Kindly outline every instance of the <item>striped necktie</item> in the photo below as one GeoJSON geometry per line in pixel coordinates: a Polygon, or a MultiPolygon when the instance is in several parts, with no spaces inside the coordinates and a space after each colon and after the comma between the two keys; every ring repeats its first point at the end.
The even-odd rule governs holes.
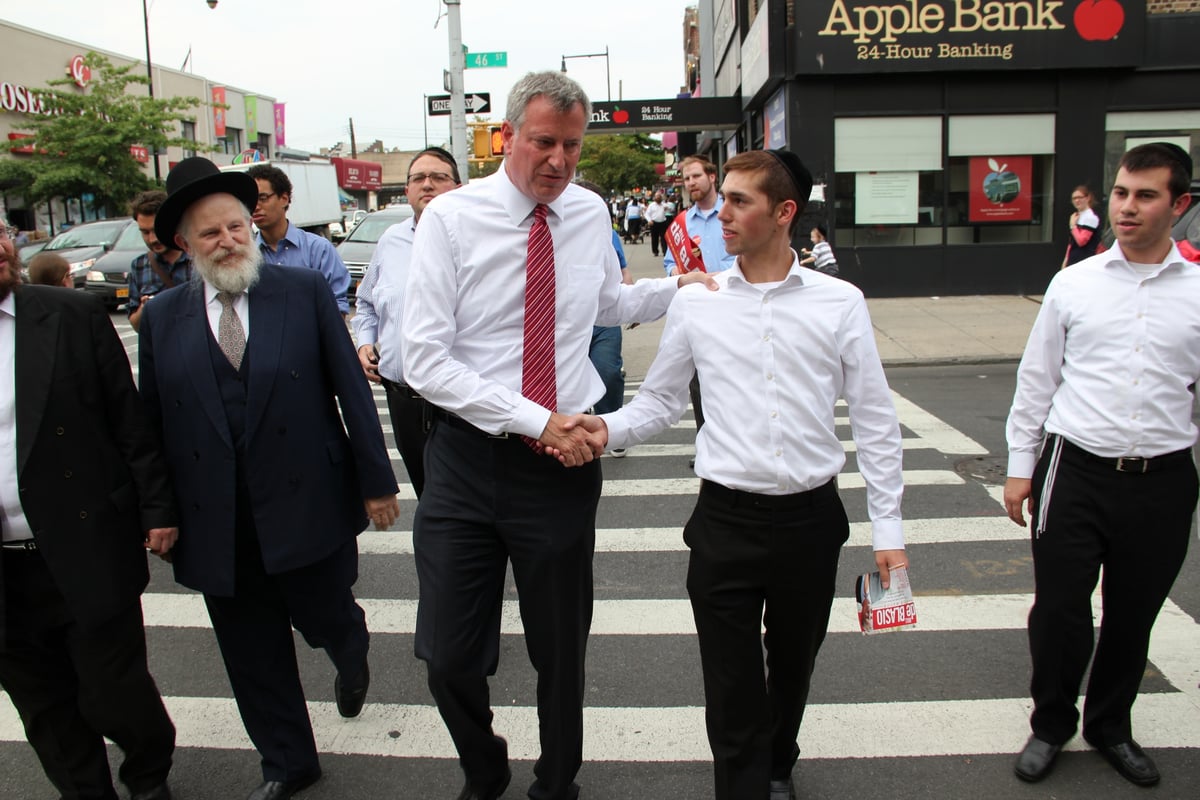
{"type": "MultiPolygon", "coordinates": [[[[522,396],[552,411],[557,411],[556,369],[555,362],[555,273],[553,241],[546,219],[548,208],[545,204],[538,204],[534,210],[534,218],[529,232],[527,252],[522,370],[522,396]]],[[[534,450],[540,452],[542,447],[536,440],[523,437],[534,450]]]]}

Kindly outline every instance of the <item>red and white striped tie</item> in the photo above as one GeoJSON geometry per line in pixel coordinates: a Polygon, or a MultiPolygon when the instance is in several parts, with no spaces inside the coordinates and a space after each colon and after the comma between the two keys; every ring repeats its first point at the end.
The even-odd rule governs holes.
{"type": "MultiPolygon", "coordinates": [[[[527,253],[522,370],[522,396],[552,411],[557,411],[555,351],[555,273],[553,241],[546,219],[548,208],[545,204],[538,204],[534,210],[534,217],[528,237],[527,253]]],[[[535,439],[523,437],[536,452],[541,452],[543,446],[535,439]]]]}

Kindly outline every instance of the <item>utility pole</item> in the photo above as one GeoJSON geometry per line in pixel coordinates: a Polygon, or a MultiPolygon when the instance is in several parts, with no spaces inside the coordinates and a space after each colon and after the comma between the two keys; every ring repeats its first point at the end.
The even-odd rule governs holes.
{"type": "Polygon", "coordinates": [[[351,149],[351,158],[357,158],[357,153],[353,119],[352,116],[349,120],[349,130],[351,149]]]}
{"type": "Polygon", "coordinates": [[[469,173],[467,132],[464,90],[464,61],[462,41],[460,10],[460,0],[443,0],[447,8],[449,43],[449,65],[451,104],[451,149],[462,176],[466,177],[469,173]]]}

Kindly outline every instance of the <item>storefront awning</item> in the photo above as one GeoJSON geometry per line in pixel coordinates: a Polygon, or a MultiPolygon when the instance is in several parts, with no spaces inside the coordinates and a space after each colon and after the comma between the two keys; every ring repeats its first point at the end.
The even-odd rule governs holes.
{"type": "Polygon", "coordinates": [[[377,163],[353,159],[335,157],[330,159],[335,166],[338,183],[342,188],[352,190],[365,190],[374,191],[380,189],[382,185],[382,165],[377,163]]]}

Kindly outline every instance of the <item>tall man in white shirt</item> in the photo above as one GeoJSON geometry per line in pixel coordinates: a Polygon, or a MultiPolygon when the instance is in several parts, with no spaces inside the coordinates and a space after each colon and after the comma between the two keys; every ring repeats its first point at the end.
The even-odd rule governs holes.
{"type": "Polygon", "coordinates": [[[493,732],[487,677],[497,669],[506,562],[512,562],[529,656],[537,671],[541,750],[529,796],[535,800],[570,800],[580,793],[574,780],[582,760],[584,657],[592,613],[592,561],[601,473],[583,430],[566,431],[566,415],[584,411],[604,394],[604,385],[587,356],[593,327],[661,317],[675,292],[677,280],[660,279],[623,287],[604,200],[572,182],[591,106],[580,86],[559,71],[526,74],[510,91],[503,133],[506,157],[498,172],[433,200],[426,208],[416,234],[404,306],[403,369],[410,386],[439,408],[425,449],[426,485],[414,520],[414,545],[420,588],[415,640],[416,655],[427,662],[430,688],[459,753],[467,781],[459,800],[499,798],[511,779],[506,742],[493,732]],[[574,471],[538,451],[545,445],[564,452],[574,471]]]}
{"type": "Polygon", "coordinates": [[[423,457],[425,440],[431,423],[428,405],[403,379],[401,339],[388,333],[401,329],[404,288],[408,277],[415,230],[424,209],[433,198],[462,185],[457,164],[450,152],[438,147],[429,147],[419,153],[410,163],[405,193],[414,214],[411,219],[391,226],[380,238],[357,293],[355,314],[351,322],[356,338],[360,363],[368,380],[384,386],[395,441],[416,494],[420,498],[424,485],[423,457]],[[379,344],[385,337],[391,346],[380,349],[379,344]]]}
{"type": "Polygon", "coordinates": [[[1159,782],[1157,766],[1132,738],[1130,714],[1146,664],[1151,628],[1184,560],[1197,499],[1197,476],[1191,450],[1198,433],[1191,419],[1195,384],[1200,377],[1200,269],[1183,259],[1170,235],[1172,224],[1189,205],[1190,157],[1174,144],[1154,143],[1133,148],[1123,156],[1109,200],[1109,218],[1117,240],[1113,248],[1057,274],[1049,286],[1023,356],[1007,428],[1009,464],[1004,500],[1011,520],[1024,527],[1023,506],[1031,513],[1036,595],[1028,620],[1032,668],[1032,734],[1014,766],[1018,778],[1037,782],[1049,772],[1059,751],[1078,729],[1078,693],[1093,650],[1092,594],[1103,566],[1103,612],[1083,712],[1083,735],[1127,780],[1145,787],[1159,782]]]}
{"type": "Polygon", "coordinates": [[[907,564],[901,527],[902,453],[900,432],[862,292],[848,283],[801,268],[789,240],[811,190],[812,176],[793,153],[777,150],[742,153],[727,162],[720,216],[726,249],[737,258],[733,267],[716,278],[720,292],[681,290],[671,303],[658,353],[636,398],[616,413],[574,419],[595,434],[597,446],[628,447],[647,439],[679,419],[687,404],[686,380],[696,371],[711,401],[708,420],[697,436],[696,473],[703,479],[697,504],[683,534],[691,551],[687,582],[699,636],[707,706],[706,717],[718,800],[787,800],[796,796],[791,774],[799,753],[796,741],[817,653],[827,629],[840,549],[849,536],[848,521],[835,485],[846,456],[835,429],[835,402],[842,396],[848,404],[859,469],[866,482],[877,566],[887,587],[891,569],[907,564]],[[764,681],[762,647],[767,649],[767,674],[764,681]]]}

